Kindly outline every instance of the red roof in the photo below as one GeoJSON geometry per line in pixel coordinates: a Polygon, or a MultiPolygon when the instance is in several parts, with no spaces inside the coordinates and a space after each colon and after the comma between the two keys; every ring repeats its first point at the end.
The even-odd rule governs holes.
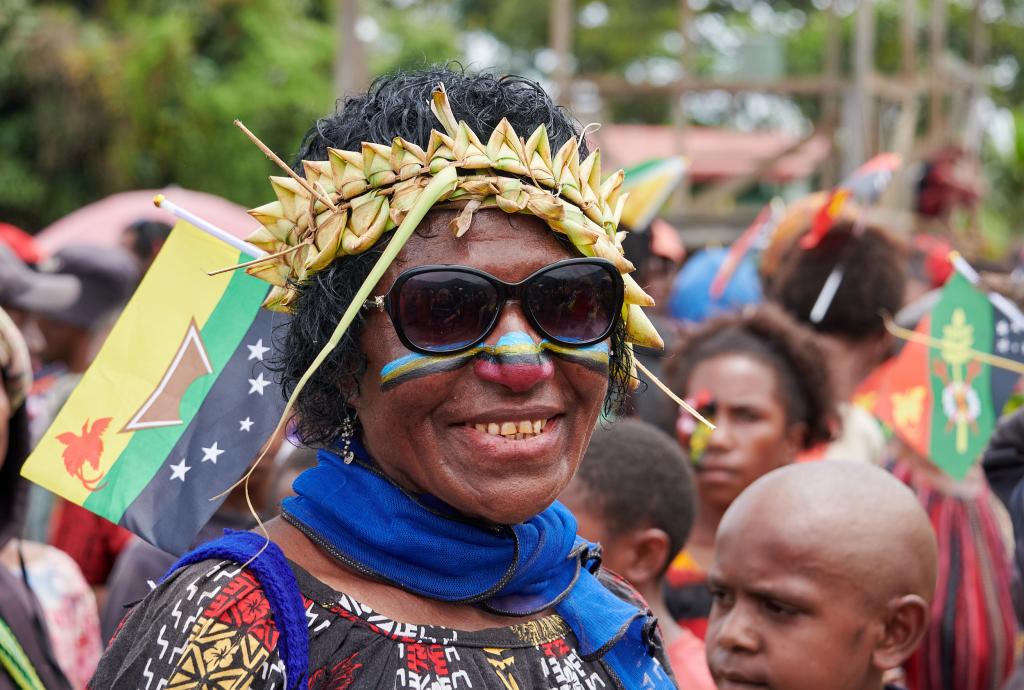
{"type": "MultiPolygon", "coordinates": [[[[689,159],[691,179],[698,182],[737,176],[752,172],[760,162],[780,153],[800,141],[801,136],[769,131],[746,132],[704,127],[688,127],[682,135],[682,151],[679,151],[679,137],[676,128],[660,125],[606,125],[591,136],[601,148],[603,165],[613,167],[629,167],[650,159],[681,153],[689,159]]],[[[765,178],[774,182],[786,182],[809,177],[829,152],[830,143],[824,135],[816,135],[795,152],[783,157],[772,166],[765,178]]]]}

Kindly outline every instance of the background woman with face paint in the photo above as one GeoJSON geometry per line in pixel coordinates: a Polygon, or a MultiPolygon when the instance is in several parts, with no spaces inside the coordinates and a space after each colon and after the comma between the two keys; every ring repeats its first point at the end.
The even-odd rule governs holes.
{"type": "Polygon", "coordinates": [[[164,679],[172,686],[230,676],[233,687],[309,687],[491,689],[567,686],[673,688],[653,619],[634,590],[601,574],[596,547],[577,538],[575,518],[555,500],[574,474],[601,413],[617,409],[630,382],[630,344],[660,344],[638,306],[651,300],[624,272],[631,268],[620,252],[613,190],[620,175],[606,183],[576,124],[534,82],[472,75],[441,68],[383,78],[309,131],[295,168],[334,194],[331,211],[311,198],[292,204],[296,180],[276,181],[281,200],[253,212],[266,221],[262,241],[296,241],[301,228],[343,228],[333,245],[318,232],[267,269],[291,272],[292,282],[273,288],[271,304],[291,310],[278,361],[287,395],[296,389],[297,432],[306,445],[321,446],[317,466],[299,475],[265,546],[261,534],[237,533],[197,549],[123,622],[93,681],[94,688],[134,688],[164,679]],[[358,315],[333,350],[325,351],[345,313],[358,315]],[[307,250],[313,241],[340,255],[324,263],[307,250]],[[403,195],[436,193],[427,210],[403,195]],[[380,275],[373,268],[398,251],[380,275]],[[350,252],[353,240],[373,243],[350,252]]]}
{"type": "Polygon", "coordinates": [[[718,427],[712,432],[680,416],[676,435],[694,464],[698,502],[697,517],[686,549],[675,558],[667,574],[666,600],[674,618],[703,638],[712,601],[705,576],[714,554],[714,536],[722,516],[734,499],[757,478],[776,468],[793,462],[799,453],[831,438],[835,412],[822,354],[808,334],[778,308],[766,305],[734,315],[723,316],[705,323],[690,332],[669,360],[667,379],[679,391],[718,427]]]}

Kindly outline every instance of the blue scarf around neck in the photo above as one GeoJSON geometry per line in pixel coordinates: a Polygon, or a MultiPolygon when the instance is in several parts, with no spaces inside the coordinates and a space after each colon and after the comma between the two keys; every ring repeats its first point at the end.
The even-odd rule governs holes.
{"type": "Polygon", "coordinates": [[[317,466],[299,475],[293,486],[296,496],[284,500],[283,517],[345,565],[368,576],[430,599],[475,605],[500,615],[523,616],[553,608],[575,633],[583,659],[605,658],[628,688],[674,688],[662,665],[650,655],[654,618],[610,592],[594,575],[599,565],[599,547],[576,536],[576,518],[558,501],[526,522],[510,526],[487,524],[465,518],[432,496],[413,497],[380,473],[363,447],[354,439],[350,447],[357,460],[347,466],[337,454],[321,449],[317,466]]]}
{"type": "MultiPolygon", "coordinates": [[[[321,449],[317,466],[301,474],[293,484],[297,495],[284,501],[283,517],[346,567],[421,596],[442,601],[472,604],[501,615],[524,616],[552,608],[575,633],[584,660],[601,659],[613,670],[626,690],[674,690],[675,686],[665,668],[651,655],[656,635],[654,617],[619,598],[598,581],[599,547],[576,536],[576,520],[559,502],[525,522],[511,527],[468,520],[435,498],[410,496],[379,472],[362,447],[354,441],[350,447],[358,460],[348,465],[336,454],[321,449]]],[[[280,548],[257,534],[227,530],[225,536],[185,554],[167,573],[165,580],[181,567],[212,558],[224,558],[246,565],[265,591],[282,638],[281,657],[287,671],[286,687],[304,687],[308,674],[308,654],[305,611],[297,583],[280,548]]]]}

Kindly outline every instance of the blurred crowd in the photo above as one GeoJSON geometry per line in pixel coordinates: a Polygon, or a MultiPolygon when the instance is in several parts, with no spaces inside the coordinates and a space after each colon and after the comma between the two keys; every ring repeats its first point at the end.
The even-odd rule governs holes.
{"type": "MultiPolygon", "coordinates": [[[[891,373],[890,366],[903,346],[886,321],[913,330],[931,311],[954,269],[953,246],[939,235],[920,233],[908,239],[866,219],[855,209],[841,215],[815,247],[803,242],[823,201],[819,196],[788,205],[765,244],[730,268],[730,248],[702,247],[679,265],[680,250],[660,251],[657,232],[637,233],[631,237],[641,284],[654,286],[659,331],[667,336],[664,353],[640,353],[650,368],[717,427],[712,431],[662,396],[635,395],[634,412],[646,425],[642,431],[618,423],[622,435],[602,438],[603,450],[591,449],[566,501],[585,515],[580,531],[606,543],[606,558],[636,583],[659,615],[677,674],[685,676],[719,648],[739,643],[709,632],[709,616],[719,595],[709,583],[709,569],[723,558],[716,550],[726,512],[752,483],[783,466],[828,459],[882,467],[913,490],[929,518],[937,541],[938,586],[931,604],[931,621],[920,647],[886,679],[909,689],[1024,687],[1013,671],[1019,648],[1022,615],[1020,545],[1024,467],[1024,414],[1012,396],[986,451],[963,479],[956,479],[908,444],[872,414],[871,396],[891,373]],[[659,462],[685,466],[693,480],[673,482],[679,490],[668,492],[659,462]],[[635,458],[642,469],[618,470],[615,481],[607,446],[635,458]],[[655,525],[665,537],[654,562],[648,562],[652,546],[636,536],[655,525]],[[615,515],[620,491],[648,510],[615,515]],[[607,509],[592,522],[581,496],[591,497],[607,509]],[[838,265],[844,277],[832,293],[827,286],[838,265]],[[665,442],[658,450],[649,446],[657,428],[665,442]],[[714,281],[731,269],[724,291],[714,281]]],[[[986,265],[984,284],[1012,295],[1014,265],[986,265]]],[[[851,524],[885,507],[870,500],[849,516],[851,524]]],[[[707,674],[690,687],[715,687],[707,674]]],[[[785,510],[798,514],[810,506],[788,505],[785,510]]],[[[889,535],[878,532],[875,541],[883,544],[889,535]]],[[[803,648],[800,659],[811,657],[813,649],[803,648]]]]}
{"type": "MultiPolygon", "coordinates": [[[[1014,674],[1024,613],[1024,503],[1024,411],[1007,408],[987,449],[963,479],[954,479],[893,434],[860,402],[867,382],[877,385],[877,373],[902,347],[884,319],[911,329],[928,313],[953,271],[950,242],[924,232],[908,239],[861,219],[841,215],[816,247],[800,244],[821,201],[790,204],[767,240],[734,264],[728,247],[684,248],[680,233],[660,220],[627,236],[625,251],[637,268],[636,279],[659,303],[652,317],[667,343],[664,352],[639,351],[640,360],[717,426],[712,431],[643,383],[628,402],[627,419],[603,420],[577,477],[561,497],[579,519],[580,535],[603,544],[605,565],[634,584],[656,614],[681,688],[713,688],[706,661],[726,637],[708,621],[718,593],[708,581],[727,511],[753,482],[782,466],[830,458],[883,468],[911,488],[930,519],[937,547],[938,585],[923,643],[887,680],[912,690],[1024,688],[1014,674]],[[821,314],[822,291],[840,261],[846,274],[821,314]]],[[[0,405],[0,619],[47,688],[84,688],[128,606],[142,598],[175,560],[124,529],[18,478],[20,467],[93,360],[109,330],[171,229],[163,224],[143,220],[125,229],[120,246],[66,246],[45,257],[29,233],[0,223],[0,361],[4,382],[0,405]]],[[[272,463],[261,465],[248,485],[253,507],[263,517],[273,515],[297,474],[315,463],[315,454],[278,439],[272,463]]],[[[247,529],[256,521],[238,489],[227,498],[196,543],[229,528],[247,529]]],[[[896,514],[881,490],[863,499],[849,520],[896,514]]],[[[988,282],[1014,300],[1020,268],[992,264],[988,282]]],[[[800,514],[798,490],[761,498],[760,509],[800,514]]]]}

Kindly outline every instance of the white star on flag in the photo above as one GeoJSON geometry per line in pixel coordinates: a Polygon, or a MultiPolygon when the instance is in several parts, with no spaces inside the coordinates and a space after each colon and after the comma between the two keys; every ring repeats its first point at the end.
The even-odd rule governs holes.
{"type": "Polygon", "coordinates": [[[202,449],[204,454],[201,462],[212,461],[215,465],[219,456],[226,451],[219,449],[217,441],[210,447],[203,447],[202,449]]]}
{"type": "Polygon", "coordinates": [[[244,419],[239,421],[240,425],[240,431],[246,431],[246,432],[250,431],[253,424],[253,422],[249,416],[244,419]]]}
{"type": "Polygon", "coordinates": [[[186,464],[185,458],[182,458],[180,462],[176,465],[170,465],[172,472],[171,480],[180,479],[184,484],[186,473],[192,468],[186,464]]]}
{"type": "Polygon", "coordinates": [[[266,379],[265,379],[262,372],[260,372],[256,379],[248,379],[251,386],[247,394],[257,393],[262,396],[263,394],[263,389],[272,382],[266,379]]]}
{"type": "Polygon", "coordinates": [[[264,358],[263,355],[271,349],[264,346],[261,337],[255,345],[246,345],[250,352],[248,360],[257,359],[262,362],[264,358]]]}

